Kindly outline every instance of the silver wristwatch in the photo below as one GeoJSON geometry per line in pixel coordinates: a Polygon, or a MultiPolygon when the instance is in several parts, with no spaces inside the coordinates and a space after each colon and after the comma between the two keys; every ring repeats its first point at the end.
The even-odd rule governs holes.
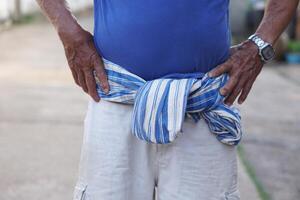
{"type": "Polygon", "coordinates": [[[263,62],[268,62],[272,60],[274,58],[275,54],[274,48],[273,48],[271,44],[268,43],[263,40],[258,36],[256,34],[252,34],[248,39],[256,44],[259,50],[259,54],[263,62]]]}

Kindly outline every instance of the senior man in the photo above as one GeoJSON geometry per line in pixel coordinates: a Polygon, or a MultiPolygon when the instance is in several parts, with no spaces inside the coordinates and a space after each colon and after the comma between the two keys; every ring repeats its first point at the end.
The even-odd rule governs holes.
{"type": "Polygon", "coordinates": [[[264,63],[270,61],[274,56],[273,45],[285,28],[294,14],[299,0],[269,0],[266,9],[264,17],[258,29],[249,39],[238,45],[230,48],[231,41],[229,19],[229,0],[153,0],[149,1],[135,0],[94,0],[95,27],[93,35],[83,29],[72,15],[64,0],[36,0],[55,27],[63,44],[68,62],[76,84],[92,97],[85,120],[85,131],[81,157],[79,178],[75,188],[74,200],[149,200],[157,196],[158,200],[201,200],[238,199],[236,147],[241,138],[242,132],[239,111],[231,105],[237,97],[240,104],[244,102],[264,63]]]}

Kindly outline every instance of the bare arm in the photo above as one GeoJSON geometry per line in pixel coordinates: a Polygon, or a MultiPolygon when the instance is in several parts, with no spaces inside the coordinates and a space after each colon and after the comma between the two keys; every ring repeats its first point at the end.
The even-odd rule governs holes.
{"type": "MultiPolygon", "coordinates": [[[[227,61],[214,69],[210,72],[210,76],[218,76],[222,74],[227,72],[230,76],[228,83],[221,89],[220,93],[226,96],[225,104],[231,105],[239,95],[238,103],[243,103],[247,97],[256,78],[259,74],[263,66],[263,62],[262,62],[258,53],[258,49],[256,45],[250,41],[246,41],[238,45],[231,48],[232,51],[231,56],[227,61]]],[[[296,11],[299,0],[269,0],[267,6],[265,10],[265,14],[261,23],[259,27],[256,32],[262,39],[272,44],[274,44],[285,29],[291,20],[296,11]]]]}
{"type": "Polygon", "coordinates": [[[96,83],[93,74],[94,69],[104,91],[108,92],[109,88],[105,72],[102,61],[95,48],[92,35],[81,27],[69,9],[65,0],[36,0],[45,14],[49,19],[56,29],[61,40],[63,44],[68,62],[70,68],[74,79],[77,85],[78,85],[96,101],[100,100],[96,90],[96,83]]]}
{"type": "Polygon", "coordinates": [[[37,0],[37,1],[44,13],[46,15],[57,30],[60,35],[67,34],[71,35],[74,33],[79,33],[82,29],[75,18],[72,14],[67,5],[67,2],[64,0],[37,0]]]}
{"type": "Polygon", "coordinates": [[[277,40],[282,33],[285,29],[291,20],[295,13],[299,2],[299,0],[269,0],[267,4],[267,6],[265,10],[265,14],[261,23],[256,32],[261,38],[270,43],[274,45],[277,40]]]}

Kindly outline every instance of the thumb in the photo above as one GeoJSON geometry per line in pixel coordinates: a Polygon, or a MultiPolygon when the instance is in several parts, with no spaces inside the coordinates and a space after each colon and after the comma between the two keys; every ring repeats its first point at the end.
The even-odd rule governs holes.
{"type": "Polygon", "coordinates": [[[109,93],[109,88],[110,90],[108,80],[105,70],[104,65],[101,59],[97,56],[96,58],[95,56],[94,63],[94,67],[96,74],[97,77],[100,83],[100,86],[105,93],[109,93]]]}

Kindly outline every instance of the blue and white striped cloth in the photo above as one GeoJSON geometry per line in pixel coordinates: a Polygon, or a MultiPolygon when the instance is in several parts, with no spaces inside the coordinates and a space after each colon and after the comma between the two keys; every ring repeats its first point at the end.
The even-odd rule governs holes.
{"type": "Polygon", "coordinates": [[[179,133],[183,132],[182,126],[185,116],[192,117],[196,122],[202,118],[206,121],[212,133],[214,133],[219,141],[229,145],[237,145],[241,139],[242,134],[241,125],[241,120],[239,112],[236,108],[227,106],[223,102],[224,97],[219,93],[219,89],[227,82],[228,78],[226,74],[213,78],[209,77],[208,74],[204,74],[199,78],[171,78],[169,76],[158,79],[147,81],[129,72],[120,66],[105,59],[103,60],[110,86],[110,91],[107,95],[102,91],[99,81],[96,76],[97,90],[101,99],[114,102],[134,105],[131,126],[133,134],[140,139],[152,143],[157,143],[162,144],[169,143],[175,140],[179,133]]]}

